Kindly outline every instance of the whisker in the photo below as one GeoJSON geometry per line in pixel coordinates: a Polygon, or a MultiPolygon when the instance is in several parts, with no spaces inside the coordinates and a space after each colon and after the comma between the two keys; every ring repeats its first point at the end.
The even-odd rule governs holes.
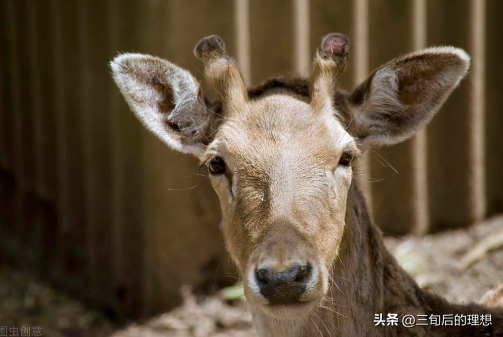
{"type": "Polygon", "coordinates": [[[335,281],[334,279],[333,281],[333,278],[329,276],[330,281],[334,284],[341,293],[345,295],[335,281]]]}
{"type": "MultiPolygon", "coordinates": [[[[394,171],[395,171],[395,173],[399,174],[399,173],[386,159],[377,152],[373,150],[371,150],[371,151],[382,159],[387,165],[389,167],[394,171]]],[[[386,165],[382,165],[385,166],[386,168],[386,165]]]]}
{"type": "Polygon", "coordinates": [[[171,188],[165,189],[168,191],[184,191],[191,190],[197,187],[198,187],[198,185],[194,185],[194,186],[186,188],[171,188]]]}
{"type": "Polygon", "coordinates": [[[317,315],[315,315],[317,314],[313,312],[314,315],[319,319],[326,329],[330,337],[331,337],[331,335],[330,331],[322,319],[317,315]]]}
{"type": "Polygon", "coordinates": [[[312,318],[310,318],[311,321],[314,325],[320,334],[320,336],[324,337],[323,336],[323,334],[316,324],[312,318]]]}

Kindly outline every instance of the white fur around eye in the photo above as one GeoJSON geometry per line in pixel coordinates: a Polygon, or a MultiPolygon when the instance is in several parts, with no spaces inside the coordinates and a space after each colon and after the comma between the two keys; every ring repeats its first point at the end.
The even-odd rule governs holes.
{"type": "Polygon", "coordinates": [[[347,174],[349,171],[349,175],[351,175],[352,169],[352,164],[348,165],[344,165],[338,164],[333,170],[334,174],[342,174],[340,173],[347,174]]]}
{"type": "Polygon", "coordinates": [[[337,195],[339,195],[341,191],[346,190],[348,189],[350,184],[352,180],[353,171],[352,170],[352,166],[346,166],[338,165],[333,171],[333,187],[336,194],[337,195]]]}

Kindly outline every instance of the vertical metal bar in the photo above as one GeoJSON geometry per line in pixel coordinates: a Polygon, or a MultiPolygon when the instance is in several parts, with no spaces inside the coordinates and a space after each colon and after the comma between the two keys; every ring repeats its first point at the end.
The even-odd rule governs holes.
{"type": "MultiPolygon", "coordinates": [[[[411,141],[412,178],[412,199],[413,205],[411,205],[412,211],[413,230],[415,234],[422,235],[426,234],[429,230],[428,184],[427,175],[427,148],[426,127],[419,131],[411,141]]],[[[426,8],[427,4],[426,0],[414,0],[412,7],[412,19],[413,49],[418,50],[425,48],[427,43],[426,39],[427,35],[427,23],[426,8]]]]}
{"type": "Polygon", "coordinates": [[[354,61],[357,65],[354,75],[355,86],[366,80],[369,74],[369,27],[368,0],[354,0],[354,7],[353,28],[355,39],[352,55],[353,54],[354,61]]]}
{"type": "Polygon", "coordinates": [[[310,0],[294,0],[294,30],[295,66],[296,71],[302,76],[308,76],[309,74],[311,54],[310,49],[310,0]]]}
{"type": "Polygon", "coordinates": [[[35,161],[31,164],[35,166],[34,183],[39,196],[43,193],[43,138],[41,106],[41,97],[40,76],[39,53],[37,42],[37,22],[35,2],[30,0],[27,7],[28,25],[28,40],[29,50],[26,51],[29,55],[29,67],[31,74],[30,107],[29,107],[33,116],[33,127],[34,139],[33,137],[34,157],[35,161]]]}
{"type": "Polygon", "coordinates": [[[468,135],[469,139],[469,163],[470,167],[469,172],[469,192],[468,196],[471,202],[471,216],[473,222],[479,222],[483,220],[485,216],[487,207],[486,190],[486,182],[485,123],[485,76],[486,36],[485,32],[486,16],[486,0],[471,0],[470,21],[470,50],[472,57],[471,83],[469,117],[470,130],[468,135]]]}
{"type": "Polygon", "coordinates": [[[251,76],[250,44],[249,0],[234,0],[235,12],[234,14],[236,34],[236,51],[238,64],[246,85],[250,84],[251,76]]]}
{"type": "MultiPolygon", "coordinates": [[[[353,23],[354,39],[352,55],[354,55],[354,61],[355,65],[354,72],[354,87],[365,81],[369,74],[369,29],[368,0],[354,0],[353,23]]],[[[373,207],[372,208],[373,201],[371,183],[371,170],[370,153],[367,151],[361,158],[357,164],[356,169],[358,175],[359,185],[368,203],[370,212],[372,213],[373,207]]]]}

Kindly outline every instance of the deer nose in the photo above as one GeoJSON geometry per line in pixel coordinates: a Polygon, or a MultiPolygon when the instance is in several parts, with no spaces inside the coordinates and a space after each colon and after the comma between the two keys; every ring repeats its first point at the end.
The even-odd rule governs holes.
{"type": "Polygon", "coordinates": [[[308,264],[294,266],[285,272],[278,272],[271,268],[257,268],[255,272],[256,281],[261,293],[269,302],[269,304],[285,304],[298,302],[300,296],[305,292],[312,273],[312,267],[308,264]]]}

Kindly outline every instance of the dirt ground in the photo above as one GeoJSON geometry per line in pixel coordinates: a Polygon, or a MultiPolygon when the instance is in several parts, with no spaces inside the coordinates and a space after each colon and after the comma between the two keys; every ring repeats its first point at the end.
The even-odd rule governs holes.
{"type": "Polygon", "coordinates": [[[387,247],[394,254],[398,261],[409,273],[413,275],[420,286],[437,292],[452,302],[462,303],[479,301],[487,291],[494,288],[499,284],[503,283],[503,246],[493,250],[482,257],[480,261],[474,263],[464,270],[461,265],[464,255],[478,243],[503,232],[503,215],[488,220],[480,225],[474,226],[467,230],[459,230],[433,235],[429,235],[423,238],[406,237],[401,239],[386,238],[387,247]]]}
{"type": "MultiPolygon", "coordinates": [[[[231,336],[240,337],[257,336],[251,324],[251,315],[244,302],[240,299],[240,288],[226,289],[212,296],[202,297],[195,297],[187,286],[181,289],[184,300],[184,305],[145,321],[132,323],[125,327],[117,327],[101,313],[88,308],[64,294],[37,281],[30,275],[3,268],[0,272],[0,326],[41,326],[43,336],[73,336],[154,337],[161,336],[178,337],[231,336]]],[[[413,275],[421,286],[437,292],[454,302],[478,301],[486,291],[494,288],[503,281],[503,248],[496,248],[464,270],[461,266],[462,257],[478,243],[503,231],[503,216],[499,216],[466,230],[459,230],[418,238],[411,237],[397,238],[386,238],[386,243],[401,265],[413,275]]]]}

